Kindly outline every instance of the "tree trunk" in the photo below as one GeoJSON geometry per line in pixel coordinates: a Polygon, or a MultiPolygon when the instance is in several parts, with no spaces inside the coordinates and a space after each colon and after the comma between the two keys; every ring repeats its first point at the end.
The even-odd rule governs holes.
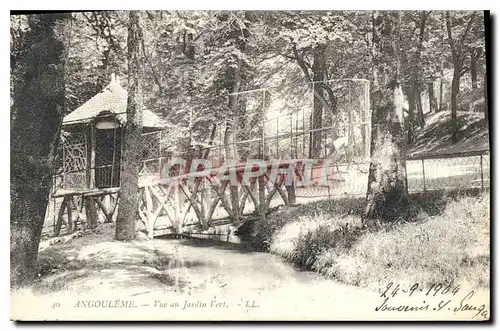
{"type": "Polygon", "coordinates": [[[380,219],[387,221],[396,219],[405,215],[408,201],[408,195],[406,181],[405,153],[406,147],[404,136],[403,97],[400,82],[400,73],[398,37],[399,35],[401,14],[397,12],[375,12],[373,16],[373,48],[372,59],[373,63],[372,88],[373,93],[372,102],[373,115],[372,120],[372,133],[371,153],[372,157],[370,166],[366,199],[366,206],[363,217],[363,222],[367,223],[371,220],[380,219]]]}
{"type": "Polygon", "coordinates": [[[424,11],[420,12],[420,18],[419,39],[416,56],[414,60],[415,64],[411,73],[411,82],[413,90],[414,95],[415,107],[417,117],[416,118],[418,123],[421,128],[424,128],[425,123],[421,99],[421,88],[422,90],[421,81],[422,72],[421,59],[421,55],[423,48],[423,44],[425,35],[425,31],[426,23],[429,13],[424,11]]]}
{"type": "MultiPolygon", "coordinates": [[[[238,160],[238,153],[235,142],[235,134],[234,129],[236,126],[232,123],[228,123],[226,127],[224,138],[224,142],[226,155],[226,163],[232,164],[231,163],[235,164],[238,160]]],[[[239,212],[239,193],[238,186],[231,182],[229,184],[229,191],[231,204],[231,208],[233,215],[234,221],[239,221],[240,217],[239,212]]]]}
{"type": "Polygon", "coordinates": [[[488,108],[488,102],[487,83],[487,74],[485,70],[484,79],[483,89],[484,97],[484,116],[487,123],[488,123],[489,119],[488,108]]]}
{"type": "MultiPolygon", "coordinates": [[[[306,80],[314,85],[312,87],[314,99],[313,110],[310,116],[310,130],[317,128],[321,128],[323,124],[322,116],[324,111],[331,111],[331,117],[336,113],[336,100],[333,92],[326,84],[312,83],[315,81],[323,81],[326,75],[326,64],[325,55],[326,45],[318,45],[313,51],[313,77],[311,78],[309,71],[310,66],[306,63],[304,56],[304,52],[300,53],[296,44],[292,44],[292,50],[294,54],[294,57],[302,71],[306,80]],[[324,92],[325,90],[328,92],[330,103],[326,100],[324,92]]],[[[321,148],[321,141],[322,131],[316,131],[309,134],[309,158],[317,158],[320,156],[321,148]]]]}
{"type": "Polygon", "coordinates": [[[30,284],[35,275],[38,250],[47,205],[52,182],[55,155],[58,147],[62,117],[64,112],[64,63],[63,59],[64,45],[58,38],[59,33],[55,31],[61,26],[60,21],[67,19],[70,14],[32,14],[29,19],[30,30],[26,35],[26,48],[11,74],[19,76],[14,86],[12,111],[15,115],[11,122],[11,181],[10,278],[12,287],[30,284]]]}
{"type": "Polygon", "coordinates": [[[122,172],[120,178],[120,189],[119,196],[120,206],[117,217],[115,238],[118,240],[131,240],[136,238],[135,226],[138,204],[137,206],[138,188],[138,175],[140,167],[140,162],[141,138],[143,126],[143,113],[141,95],[141,60],[140,49],[141,41],[143,37],[140,22],[139,12],[130,10],[129,14],[127,47],[128,45],[128,80],[127,121],[124,132],[124,140],[122,164],[122,172]]]}
{"type": "Polygon", "coordinates": [[[425,125],[425,117],[423,111],[421,93],[417,88],[415,97],[416,103],[417,112],[418,116],[418,120],[419,126],[423,129],[425,125]]]}
{"type": "MultiPolygon", "coordinates": [[[[239,159],[239,155],[238,150],[236,144],[237,134],[236,130],[239,128],[239,123],[240,121],[238,111],[238,95],[233,94],[229,98],[229,109],[231,113],[230,117],[227,122],[226,125],[224,137],[225,155],[226,160],[231,160],[236,161],[239,159]]],[[[232,88],[231,86],[232,93],[239,93],[241,84],[241,78],[239,65],[233,69],[233,73],[232,88]]]]}
{"type": "Polygon", "coordinates": [[[452,143],[454,145],[457,141],[457,132],[458,128],[457,127],[457,97],[459,93],[460,83],[460,69],[455,68],[452,81],[451,102],[451,116],[452,116],[450,124],[450,131],[452,143]]]}
{"type": "MultiPolygon", "coordinates": [[[[318,129],[322,129],[323,105],[322,101],[325,97],[324,94],[323,83],[313,83],[313,89],[314,97],[312,119],[312,130],[317,130],[312,132],[311,151],[310,158],[315,159],[319,158],[321,156],[322,144],[322,138],[323,132],[318,129]]],[[[326,45],[318,45],[313,52],[313,63],[312,67],[313,75],[313,82],[324,81],[326,66],[325,57],[326,45]]]]}
{"type": "Polygon", "coordinates": [[[441,77],[439,80],[439,110],[437,111],[442,111],[443,109],[443,75],[443,67],[441,67],[441,77]]]}
{"type": "Polygon", "coordinates": [[[476,12],[471,12],[466,26],[457,44],[453,39],[452,26],[452,20],[449,12],[446,10],[445,15],[446,29],[448,37],[448,41],[451,51],[452,61],[454,68],[452,83],[451,100],[451,108],[452,118],[450,124],[450,129],[451,139],[453,144],[457,142],[457,99],[460,89],[460,79],[462,71],[464,58],[464,42],[471,28],[473,20],[474,20],[477,14],[476,12]]]}
{"type": "MultiPolygon", "coordinates": [[[[236,143],[238,138],[241,138],[241,133],[235,132],[239,127],[239,122],[247,120],[244,118],[240,118],[238,103],[238,95],[231,95],[229,102],[229,108],[233,116],[232,120],[227,124],[224,138],[226,151],[226,160],[236,163],[240,158],[236,143]]],[[[237,183],[229,182],[229,190],[231,205],[231,209],[234,222],[239,222],[240,218],[239,211],[239,192],[237,183]]],[[[242,83],[241,70],[241,64],[239,60],[236,60],[237,64],[235,68],[233,68],[232,81],[232,92],[236,93],[240,92],[242,83]]],[[[243,51],[245,48],[243,45],[242,47],[243,51]]]]}
{"type": "Polygon", "coordinates": [[[470,71],[472,87],[473,89],[477,89],[478,85],[477,70],[477,66],[476,62],[477,62],[473,55],[471,58],[470,71]]]}
{"type": "Polygon", "coordinates": [[[434,91],[434,84],[435,83],[432,82],[428,83],[428,89],[430,113],[435,113],[437,110],[437,102],[434,91]]]}
{"type": "Polygon", "coordinates": [[[414,120],[416,109],[416,105],[414,95],[413,95],[411,87],[406,89],[406,94],[408,102],[408,117],[405,123],[405,126],[407,130],[407,142],[408,144],[412,144],[414,140],[414,120]]]}
{"type": "Polygon", "coordinates": [[[470,52],[470,71],[472,88],[477,90],[478,86],[477,62],[480,58],[482,53],[482,49],[475,49],[470,52]]]}
{"type": "Polygon", "coordinates": [[[186,57],[192,61],[194,61],[195,57],[195,50],[193,34],[185,31],[183,35],[183,52],[186,57]]]}
{"type": "MultiPolygon", "coordinates": [[[[208,145],[211,146],[213,145],[216,134],[217,128],[217,124],[213,123],[212,128],[210,136],[208,145]]],[[[206,161],[206,158],[207,160],[211,150],[208,146],[204,151],[202,156],[206,161]]]]}
{"type": "MultiPolygon", "coordinates": [[[[239,152],[235,144],[237,139],[243,139],[245,133],[239,125],[239,123],[246,123],[247,119],[247,115],[244,111],[246,107],[240,104],[237,95],[232,95],[229,99],[229,107],[233,120],[229,122],[226,128],[225,138],[226,152],[226,160],[238,161],[240,158],[239,152]],[[230,142],[233,145],[229,146],[230,142]]],[[[250,73],[245,67],[245,65],[239,57],[236,57],[236,67],[228,67],[227,72],[226,89],[235,93],[240,92],[250,78],[250,73]]],[[[250,28],[252,23],[256,18],[253,12],[247,11],[245,14],[245,24],[241,29],[236,27],[231,24],[232,29],[227,37],[227,41],[234,44],[240,52],[247,53],[247,42],[251,35],[250,28]]],[[[239,191],[238,186],[230,183],[229,189],[233,219],[236,223],[240,220],[239,205],[239,191]]],[[[218,17],[223,21],[228,21],[230,15],[223,14],[218,17]]],[[[244,150],[242,154],[249,154],[248,151],[244,150]]],[[[245,159],[249,155],[243,155],[245,159]]]]}

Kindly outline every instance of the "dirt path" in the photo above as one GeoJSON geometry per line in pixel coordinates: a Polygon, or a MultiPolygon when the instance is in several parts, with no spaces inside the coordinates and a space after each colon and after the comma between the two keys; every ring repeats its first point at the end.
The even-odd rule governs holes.
{"type": "MultiPolygon", "coordinates": [[[[83,236],[62,244],[50,246],[41,252],[40,257],[45,268],[31,290],[18,291],[11,294],[12,316],[16,318],[45,319],[154,319],[159,320],[198,319],[257,319],[314,320],[382,318],[388,316],[374,310],[381,304],[380,295],[323,278],[315,273],[296,270],[290,264],[271,254],[253,252],[239,244],[224,243],[195,239],[159,239],[126,243],[111,240],[114,228],[106,227],[102,233],[83,236]],[[51,268],[53,261],[57,261],[56,268],[51,268]],[[118,307],[124,305],[130,308],[118,307]]],[[[404,318],[402,314],[393,314],[392,318],[404,318]]]]}

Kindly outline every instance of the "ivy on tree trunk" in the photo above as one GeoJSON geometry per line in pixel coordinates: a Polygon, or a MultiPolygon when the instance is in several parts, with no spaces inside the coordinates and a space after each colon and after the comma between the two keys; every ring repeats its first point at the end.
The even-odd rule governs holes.
{"type": "Polygon", "coordinates": [[[403,95],[399,76],[400,67],[399,62],[398,39],[400,28],[400,12],[375,12],[372,19],[373,37],[372,59],[373,63],[372,82],[372,106],[373,112],[372,121],[371,162],[369,172],[368,186],[366,198],[366,206],[363,217],[364,222],[375,219],[381,219],[387,221],[393,220],[405,215],[408,199],[406,180],[404,125],[403,112],[403,95]]]}
{"type": "Polygon", "coordinates": [[[34,14],[29,17],[29,31],[26,36],[25,48],[23,54],[16,62],[11,75],[19,75],[15,78],[11,122],[11,211],[10,272],[11,286],[28,285],[35,276],[38,248],[51,186],[54,163],[59,141],[59,136],[64,106],[64,45],[58,33],[62,22],[69,17],[69,14],[34,14]]]}

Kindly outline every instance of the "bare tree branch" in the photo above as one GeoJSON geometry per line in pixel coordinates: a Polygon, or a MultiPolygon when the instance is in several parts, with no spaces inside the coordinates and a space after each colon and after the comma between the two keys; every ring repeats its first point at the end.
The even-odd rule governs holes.
{"type": "Polygon", "coordinates": [[[144,38],[141,38],[141,42],[142,50],[144,57],[150,68],[152,72],[154,81],[159,88],[161,96],[162,95],[163,95],[165,89],[164,88],[159,78],[157,73],[152,64],[146,51],[144,40],[144,38]]]}

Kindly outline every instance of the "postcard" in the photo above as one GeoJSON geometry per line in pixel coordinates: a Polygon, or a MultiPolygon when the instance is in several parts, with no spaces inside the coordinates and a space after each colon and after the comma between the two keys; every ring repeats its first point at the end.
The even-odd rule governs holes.
{"type": "Polygon", "coordinates": [[[489,11],[222,11],[132,10],[72,12],[12,12],[10,17],[11,95],[10,123],[11,147],[10,296],[11,320],[20,321],[490,321],[490,166],[488,86],[490,79],[489,11]]]}

